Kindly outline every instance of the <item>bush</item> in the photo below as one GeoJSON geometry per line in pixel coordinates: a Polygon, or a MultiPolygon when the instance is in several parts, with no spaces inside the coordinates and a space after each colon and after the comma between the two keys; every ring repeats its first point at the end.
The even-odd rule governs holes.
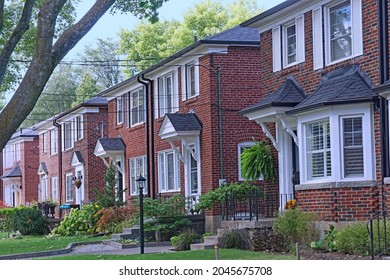
{"type": "Polygon", "coordinates": [[[14,213],[16,210],[16,208],[2,208],[4,209],[0,209],[0,232],[10,232],[12,231],[13,223],[13,219],[14,213]]]}
{"type": "Polygon", "coordinates": [[[47,220],[43,217],[42,212],[35,207],[19,207],[21,208],[16,208],[13,217],[13,230],[18,231],[23,235],[43,235],[48,233],[48,227],[47,220]]]}
{"type": "Polygon", "coordinates": [[[370,251],[370,241],[366,225],[363,223],[358,223],[360,224],[355,224],[347,226],[337,233],[335,239],[335,246],[338,251],[343,253],[352,254],[359,254],[368,255],[370,251]]]}
{"type": "Polygon", "coordinates": [[[315,225],[316,216],[312,213],[306,212],[300,209],[296,208],[297,209],[290,209],[280,213],[275,222],[273,226],[273,230],[277,233],[281,234],[288,239],[291,243],[300,243],[304,245],[309,245],[313,241],[318,240],[319,236],[319,233],[315,225]]]}
{"type": "Polygon", "coordinates": [[[261,251],[280,252],[284,252],[288,251],[290,243],[288,239],[284,235],[275,232],[271,229],[265,228],[260,229],[253,229],[252,239],[253,249],[255,251],[261,251]]]}
{"type": "Polygon", "coordinates": [[[122,227],[121,228],[122,223],[131,218],[131,208],[122,206],[118,207],[102,208],[95,214],[101,216],[97,223],[97,231],[101,233],[117,233],[121,231],[122,227]]]}
{"type": "Polygon", "coordinates": [[[245,250],[250,248],[250,240],[248,232],[245,230],[234,230],[226,232],[222,235],[222,236],[218,241],[218,243],[219,247],[223,248],[236,249],[240,249],[245,250]]]}
{"type": "Polygon", "coordinates": [[[84,235],[89,235],[97,233],[97,223],[102,215],[97,213],[101,208],[98,204],[94,203],[85,205],[82,209],[71,209],[70,213],[67,215],[57,228],[53,229],[52,234],[58,234],[63,236],[84,235]]]}
{"type": "Polygon", "coordinates": [[[175,236],[171,238],[172,246],[174,246],[177,251],[181,251],[190,250],[190,245],[194,242],[196,238],[196,234],[195,231],[191,230],[187,230],[176,236],[175,236]]]}

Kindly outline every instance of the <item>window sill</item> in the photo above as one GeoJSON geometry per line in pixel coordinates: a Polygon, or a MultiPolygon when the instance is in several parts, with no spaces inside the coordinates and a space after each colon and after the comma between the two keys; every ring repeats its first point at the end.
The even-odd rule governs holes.
{"type": "Polygon", "coordinates": [[[348,187],[350,188],[371,187],[377,187],[378,185],[378,181],[374,180],[364,180],[360,181],[349,181],[335,182],[313,183],[307,183],[294,186],[296,191],[313,190],[323,189],[342,188],[348,187]]]}

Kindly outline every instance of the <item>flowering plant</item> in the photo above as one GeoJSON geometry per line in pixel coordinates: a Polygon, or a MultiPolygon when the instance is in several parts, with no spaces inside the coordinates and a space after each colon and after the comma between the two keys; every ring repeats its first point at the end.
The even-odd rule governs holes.
{"type": "Polygon", "coordinates": [[[294,199],[290,199],[292,200],[287,201],[285,207],[283,208],[288,209],[295,209],[297,204],[297,201],[294,199]]]}

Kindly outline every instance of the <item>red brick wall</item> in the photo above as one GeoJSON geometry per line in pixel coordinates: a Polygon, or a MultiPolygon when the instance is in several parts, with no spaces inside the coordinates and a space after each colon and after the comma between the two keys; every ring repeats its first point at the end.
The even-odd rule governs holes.
{"type": "Polygon", "coordinates": [[[20,168],[22,172],[22,204],[26,205],[27,203],[38,200],[38,192],[39,176],[37,173],[39,162],[39,138],[35,137],[33,141],[25,141],[21,143],[21,160],[19,164],[20,168]]]}

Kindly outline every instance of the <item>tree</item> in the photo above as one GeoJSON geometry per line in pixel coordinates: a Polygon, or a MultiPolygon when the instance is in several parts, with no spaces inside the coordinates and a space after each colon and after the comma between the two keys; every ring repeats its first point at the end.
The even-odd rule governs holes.
{"type": "Polygon", "coordinates": [[[205,0],[204,2],[197,4],[186,12],[182,22],[174,20],[155,23],[142,22],[131,31],[123,30],[120,33],[119,51],[126,56],[126,59],[130,61],[133,65],[125,71],[129,74],[134,70],[138,71],[146,69],[154,64],[193,43],[195,39],[201,39],[235,26],[260,12],[255,0],[238,0],[232,4],[225,6],[218,0],[205,0]]]}
{"type": "MultiPolygon", "coordinates": [[[[157,10],[166,0],[96,0],[92,6],[78,22],[62,27],[60,20],[60,15],[69,4],[75,2],[71,0],[24,0],[22,12],[17,18],[14,25],[8,29],[9,33],[2,33],[2,48],[0,52],[0,84],[3,85],[6,70],[12,66],[11,61],[18,48],[25,39],[29,42],[33,42],[32,54],[29,58],[31,59],[20,83],[7,105],[0,113],[0,149],[4,147],[12,135],[33,109],[46,84],[56,67],[65,56],[108,10],[125,12],[129,12],[137,16],[147,18],[153,22],[157,21],[157,10]],[[36,21],[36,31],[32,37],[28,32],[35,19],[32,15],[34,8],[38,9],[36,21]],[[56,36],[57,32],[61,27],[63,31],[56,36]]],[[[0,0],[0,18],[2,29],[9,23],[6,13],[13,1],[0,0]]]]}
{"type": "Polygon", "coordinates": [[[76,106],[81,103],[92,98],[97,95],[97,93],[102,89],[97,85],[97,81],[93,78],[91,73],[90,72],[86,72],[83,78],[77,86],[75,93],[76,93],[76,98],[74,102],[72,103],[72,107],[76,106]]]}
{"type": "Polygon", "coordinates": [[[87,62],[91,62],[94,64],[90,68],[89,74],[91,75],[91,78],[97,81],[98,87],[102,89],[106,89],[111,87],[117,84],[123,80],[123,77],[121,72],[119,63],[120,57],[116,52],[119,48],[118,43],[113,41],[111,38],[107,38],[106,40],[99,38],[95,48],[89,46],[85,46],[84,53],[80,55],[82,60],[87,62]]]}

